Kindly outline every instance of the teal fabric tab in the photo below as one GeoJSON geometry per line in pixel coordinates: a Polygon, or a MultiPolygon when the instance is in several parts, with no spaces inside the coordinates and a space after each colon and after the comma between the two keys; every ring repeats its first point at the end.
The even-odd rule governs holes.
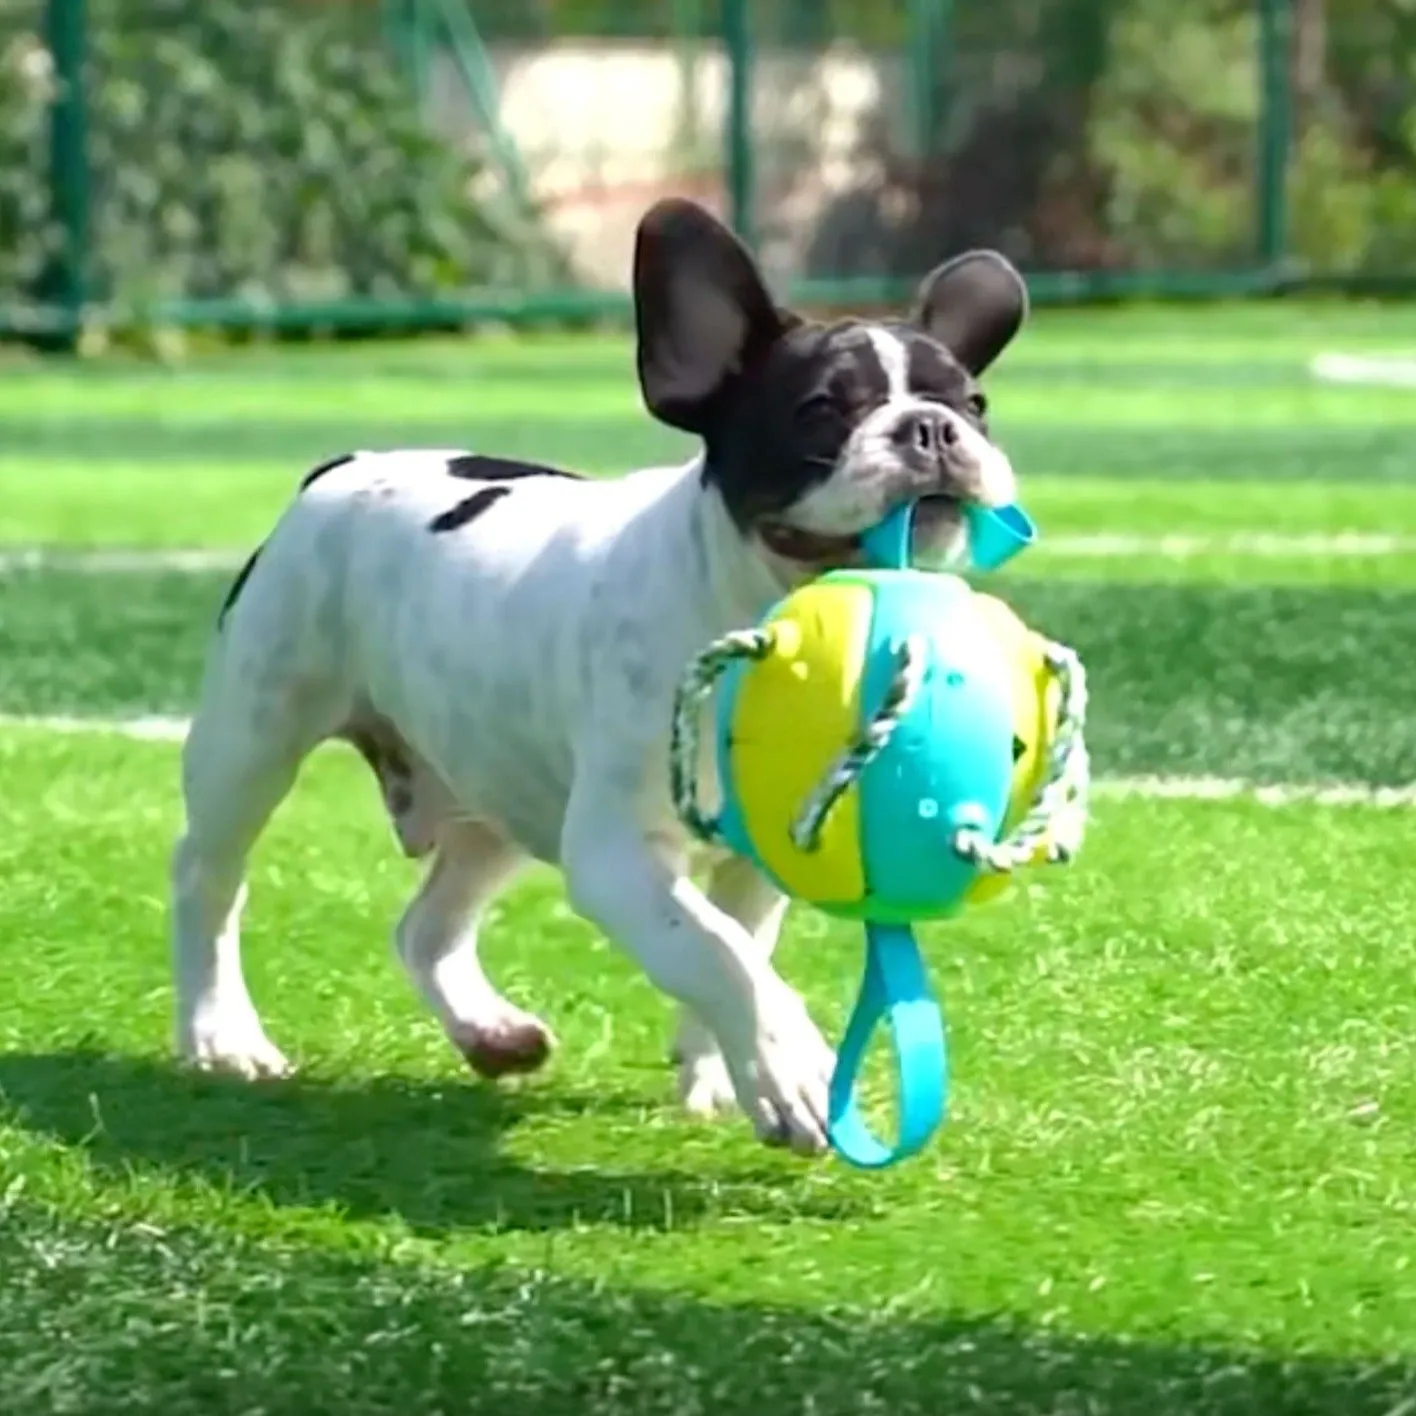
{"type": "MultiPolygon", "coordinates": [[[[981,573],[994,571],[1039,540],[1036,525],[1017,502],[998,507],[988,507],[970,503],[964,509],[969,541],[968,569],[981,573]]],[[[902,504],[862,536],[861,543],[867,565],[876,568],[917,568],[923,570],[944,570],[949,566],[916,560],[913,531],[913,522],[917,503],[912,501],[902,504]]]]}

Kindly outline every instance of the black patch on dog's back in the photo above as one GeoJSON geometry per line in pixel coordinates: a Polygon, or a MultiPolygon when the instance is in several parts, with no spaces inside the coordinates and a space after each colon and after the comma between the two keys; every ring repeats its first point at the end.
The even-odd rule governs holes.
{"type": "Polygon", "coordinates": [[[313,468],[302,480],[299,487],[299,491],[304,492],[316,481],[325,474],[354,460],[355,453],[345,453],[329,459],[313,468]]]}
{"type": "Polygon", "coordinates": [[[502,482],[537,476],[546,476],[582,480],[580,474],[546,465],[517,460],[474,454],[466,454],[449,458],[447,464],[448,475],[461,479],[494,482],[502,482]]]}
{"type": "Polygon", "coordinates": [[[237,573],[218,612],[217,621],[218,629],[223,625],[228,614],[244,587],[260,555],[263,546],[258,546],[237,573]]]}
{"type": "Polygon", "coordinates": [[[439,514],[428,523],[428,530],[437,533],[455,530],[469,523],[511,492],[510,488],[504,485],[494,484],[480,489],[448,510],[439,514]]]}

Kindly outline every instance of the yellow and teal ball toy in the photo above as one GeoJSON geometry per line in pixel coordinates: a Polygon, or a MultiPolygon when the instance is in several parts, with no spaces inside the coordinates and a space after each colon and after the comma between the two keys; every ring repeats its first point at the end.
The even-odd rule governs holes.
{"type": "MultiPolygon", "coordinates": [[[[683,681],[675,714],[673,777],[678,813],[695,833],[749,857],[788,894],[866,925],[867,952],[861,992],[840,1047],[830,1098],[830,1138],[837,1151],[857,1166],[881,1167],[920,1149],[943,1119],[948,1081],[944,1028],[910,925],[915,921],[946,917],[1000,894],[1013,870],[1035,862],[1070,860],[1084,829],[1088,766],[1084,743],[1085,679],[1076,655],[1030,631],[1007,606],[955,576],[908,569],[908,508],[865,541],[870,559],[897,567],[827,573],[787,596],[754,629],[728,636],[701,655],[683,681]],[[890,1147],[871,1134],[854,1099],[856,1078],[871,1034],[882,1016],[890,1021],[899,1069],[899,1139],[890,1147]],[[710,821],[696,805],[697,715],[717,684],[714,725],[720,810],[710,821]]],[[[990,568],[1033,539],[1031,524],[1011,507],[1004,525],[975,536],[975,568],[990,568]],[[980,566],[979,543],[995,548],[980,566]]]]}

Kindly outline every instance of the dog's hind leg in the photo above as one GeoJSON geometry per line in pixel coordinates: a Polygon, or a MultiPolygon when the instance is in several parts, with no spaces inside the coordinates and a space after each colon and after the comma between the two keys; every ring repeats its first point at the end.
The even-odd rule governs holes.
{"type": "Polygon", "coordinates": [[[247,988],[241,960],[240,919],[246,896],[245,865],[252,845],[295,780],[301,761],[329,732],[340,710],[332,691],[311,681],[289,682],[267,650],[263,658],[255,634],[243,635],[239,619],[230,629],[237,642],[222,642],[208,672],[201,701],[182,751],[182,785],[186,822],[171,861],[171,943],[176,995],[176,1046],[180,1055],[203,1068],[230,1071],[247,1077],[278,1076],[290,1070],[284,1055],[268,1040],[247,988]]]}
{"type": "Polygon", "coordinates": [[[246,896],[244,872],[248,852],[265,823],[293,782],[299,759],[295,754],[276,752],[252,730],[232,733],[228,715],[221,733],[205,731],[199,717],[184,751],[183,787],[188,824],[174,851],[171,866],[173,963],[176,991],[176,1043],[179,1054],[203,1068],[226,1070],[250,1077],[283,1075],[289,1069],[285,1058],[266,1036],[247,989],[241,960],[240,919],[246,896]]]}
{"type": "MultiPolygon", "coordinates": [[[[764,958],[772,957],[787,906],[787,899],[747,860],[732,855],[718,862],[709,876],[708,895],[710,902],[743,925],[764,958]]],[[[679,1070],[679,1094],[684,1107],[690,1114],[706,1116],[720,1113],[734,1106],[734,1089],[717,1040],[688,1005],[679,1004],[677,1029],[671,1055],[679,1070]]]]}
{"type": "Polygon", "coordinates": [[[540,1020],[512,1004],[489,982],[478,957],[478,925],[487,906],[524,860],[523,854],[490,826],[453,818],[439,828],[435,858],[422,885],[397,926],[395,943],[398,955],[420,993],[438,1017],[451,1042],[480,1076],[494,1078],[510,1073],[532,1071],[542,1065],[555,1043],[552,1034],[540,1020]]]}

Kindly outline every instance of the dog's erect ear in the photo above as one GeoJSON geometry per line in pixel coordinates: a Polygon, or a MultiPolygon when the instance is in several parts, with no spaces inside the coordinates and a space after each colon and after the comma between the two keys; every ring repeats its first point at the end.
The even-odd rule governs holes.
{"type": "Polygon", "coordinates": [[[1028,310],[1028,294],[1024,280],[1007,258],[994,251],[980,250],[965,253],[937,267],[921,284],[913,319],[916,324],[947,347],[972,375],[981,374],[1003,350],[1022,326],[1028,310]]]}
{"type": "Polygon", "coordinates": [[[714,402],[727,383],[762,357],[786,327],[748,250],[706,210],[680,198],[657,202],[641,220],[636,235],[633,266],[639,380],[646,405],[656,419],[701,436],[711,422],[714,402]]]}

